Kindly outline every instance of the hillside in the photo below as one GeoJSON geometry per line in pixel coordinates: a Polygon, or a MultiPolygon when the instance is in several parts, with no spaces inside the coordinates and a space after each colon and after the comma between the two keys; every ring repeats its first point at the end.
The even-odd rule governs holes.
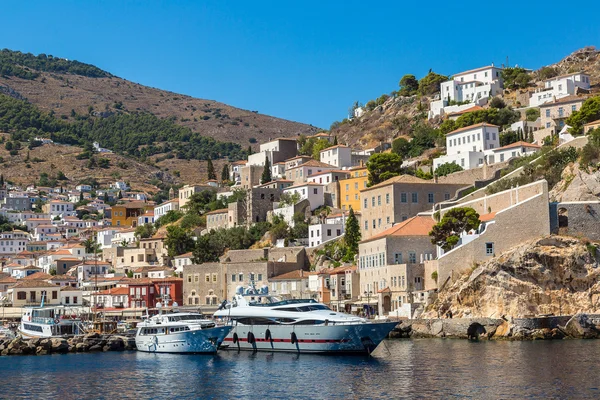
{"type": "MultiPolygon", "coordinates": [[[[365,113],[360,117],[334,124],[332,131],[342,143],[369,147],[381,142],[390,141],[398,137],[412,137],[413,127],[420,123],[426,123],[435,128],[439,127],[441,121],[437,119],[427,122],[426,120],[430,102],[436,98],[430,94],[417,94],[410,96],[402,96],[395,83],[390,82],[390,89],[393,90],[389,96],[385,94],[376,100],[377,105],[370,110],[365,107],[365,113]],[[387,96],[387,100],[382,100],[387,96]]],[[[542,82],[546,78],[574,72],[584,71],[590,75],[593,93],[600,91],[600,52],[593,47],[587,47],[576,51],[554,64],[539,69],[530,73],[530,81],[528,87],[509,90],[507,88],[503,96],[508,105],[517,106],[525,100],[528,96],[527,92],[533,92],[542,82]]],[[[456,71],[441,71],[451,73],[456,71]]],[[[403,76],[399,74],[398,79],[403,76]]]]}
{"type": "Polygon", "coordinates": [[[52,112],[60,119],[68,122],[76,121],[79,116],[91,116],[101,118],[116,112],[129,113],[150,113],[162,119],[170,119],[178,125],[189,128],[193,132],[221,141],[239,144],[244,149],[255,140],[259,143],[275,137],[288,137],[314,133],[317,128],[304,124],[285,120],[261,114],[256,111],[242,110],[216,101],[201,99],[149,87],[117,77],[90,65],[43,55],[33,56],[3,49],[0,53],[0,92],[18,99],[25,99],[45,112],[52,112]]]}
{"type": "Polygon", "coordinates": [[[591,254],[596,251],[596,247],[579,239],[557,236],[553,236],[524,243],[474,269],[470,274],[466,274],[451,285],[441,290],[436,301],[424,316],[434,318],[451,310],[455,318],[468,317],[492,317],[499,318],[503,316],[514,318],[548,314],[561,315],[571,315],[579,312],[590,313],[600,313],[596,295],[600,287],[596,256],[591,254]]]}

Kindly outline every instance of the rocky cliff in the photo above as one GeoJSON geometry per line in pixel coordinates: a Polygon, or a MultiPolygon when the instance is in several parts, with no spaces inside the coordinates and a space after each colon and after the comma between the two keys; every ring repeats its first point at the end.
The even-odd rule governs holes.
{"type": "Polygon", "coordinates": [[[560,182],[556,184],[549,194],[551,200],[560,202],[579,201],[598,201],[600,198],[600,171],[594,171],[582,169],[578,162],[567,166],[563,171],[560,182]]]}
{"type": "Polygon", "coordinates": [[[572,315],[578,313],[600,313],[600,271],[596,247],[583,240],[560,236],[553,236],[526,242],[476,268],[449,286],[441,290],[436,301],[428,307],[422,318],[436,318],[450,310],[455,317],[468,317],[519,318],[543,315],[572,315]]]}

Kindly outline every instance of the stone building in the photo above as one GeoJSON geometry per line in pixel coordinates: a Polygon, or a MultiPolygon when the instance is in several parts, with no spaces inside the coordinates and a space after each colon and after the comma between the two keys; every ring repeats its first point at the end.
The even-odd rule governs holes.
{"type": "MultiPolygon", "coordinates": [[[[403,308],[403,304],[419,302],[423,292],[417,296],[415,292],[424,290],[424,261],[434,259],[436,254],[436,246],[432,244],[429,233],[436,223],[431,215],[418,215],[394,226],[375,236],[360,242],[359,247],[359,262],[360,280],[362,297],[369,297],[377,300],[380,315],[385,315],[403,308]]],[[[408,315],[398,315],[411,317],[412,313],[408,315]]]]}
{"type": "Polygon", "coordinates": [[[240,167],[240,179],[241,187],[245,189],[249,189],[260,184],[260,182],[264,168],[263,166],[257,165],[248,165],[240,167]]]}
{"type": "Polygon", "coordinates": [[[223,264],[219,263],[206,263],[202,264],[183,265],[183,301],[185,306],[202,306],[203,311],[207,308],[212,309],[216,309],[219,304],[227,298],[226,293],[226,284],[223,264]]]}
{"type": "Polygon", "coordinates": [[[431,211],[436,203],[446,201],[454,197],[457,191],[468,185],[462,184],[450,184],[436,183],[432,180],[425,180],[409,175],[400,175],[361,191],[361,232],[363,241],[382,232],[396,224],[425,211],[431,211]]]}
{"type": "Polygon", "coordinates": [[[229,209],[225,208],[226,209],[221,209],[212,211],[205,214],[206,218],[206,227],[207,231],[219,229],[226,229],[229,225],[228,221],[229,209]]]}
{"type": "Polygon", "coordinates": [[[269,284],[269,293],[280,297],[284,299],[301,299],[316,298],[316,292],[311,292],[309,289],[309,276],[314,273],[302,270],[294,270],[289,272],[269,278],[268,280],[269,284]]]}

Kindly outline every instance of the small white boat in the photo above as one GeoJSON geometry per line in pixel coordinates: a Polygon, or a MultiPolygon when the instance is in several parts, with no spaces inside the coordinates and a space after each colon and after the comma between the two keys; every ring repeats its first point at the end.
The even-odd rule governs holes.
{"type": "Polygon", "coordinates": [[[78,309],[71,309],[70,307],[58,306],[42,306],[38,307],[23,307],[21,320],[18,331],[24,338],[45,338],[71,336],[85,333],[82,328],[81,321],[77,316],[78,309]]]}
{"type": "Polygon", "coordinates": [[[303,353],[371,353],[397,324],[396,322],[376,322],[355,316],[330,310],[327,306],[312,299],[301,299],[281,300],[277,297],[268,295],[268,289],[264,286],[260,292],[252,287],[244,291],[239,287],[232,303],[224,304],[214,313],[215,317],[226,319],[233,329],[224,342],[239,350],[292,352],[303,353]]]}
{"type": "Polygon", "coordinates": [[[231,330],[232,326],[217,326],[215,322],[197,313],[171,312],[173,313],[160,313],[137,324],[136,345],[138,351],[157,353],[215,353],[231,330]]]}

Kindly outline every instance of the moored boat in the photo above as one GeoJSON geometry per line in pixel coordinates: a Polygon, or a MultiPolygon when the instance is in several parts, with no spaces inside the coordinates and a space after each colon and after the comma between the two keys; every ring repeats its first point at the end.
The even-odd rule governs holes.
{"type": "Polygon", "coordinates": [[[38,307],[24,307],[22,311],[22,315],[18,330],[18,333],[25,338],[41,338],[62,337],[76,335],[85,333],[82,326],[81,321],[77,316],[77,310],[62,306],[42,306],[38,307]]]}
{"type": "Polygon", "coordinates": [[[386,321],[376,322],[352,315],[332,311],[327,306],[312,299],[301,299],[281,300],[277,297],[268,295],[266,286],[259,291],[249,287],[245,292],[239,287],[231,303],[224,304],[214,313],[215,317],[224,319],[233,328],[224,342],[235,349],[258,351],[275,351],[305,353],[371,353],[398,323],[386,321]]]}
{"type": "Polygon", "coordinates": [[[137,324],[137,330],[135,340],[138,351],[157,353],[215,353],[233,327],[227,326],[217,326],[215,322],[198,313],[176,312],[166,313],[162,312],[137,324]]]}

